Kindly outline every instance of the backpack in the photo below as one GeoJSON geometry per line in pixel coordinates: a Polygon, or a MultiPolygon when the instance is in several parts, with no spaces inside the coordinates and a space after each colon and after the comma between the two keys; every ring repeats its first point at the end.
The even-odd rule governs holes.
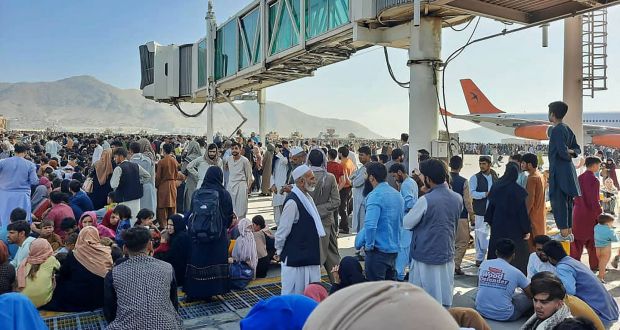
{"type": "Polygon", "coordinates": [[[230,285],[232,289],[237,289],[241,290],[246,288],[253,279],[254,275],[254,271],[248,264],[244,262],[237,261],[229,265],[230,285]]]}
{"type": "Polygon", "coordinates": [[[202,243],[208,243],[216,240],[221,237],[223,229],[223,222],[219,202],[219,195],[218,191],[209,189],[198,189],[192,197],[191,206],[191,214],[188,220],[188,229],[191,239],[202,243]]]}

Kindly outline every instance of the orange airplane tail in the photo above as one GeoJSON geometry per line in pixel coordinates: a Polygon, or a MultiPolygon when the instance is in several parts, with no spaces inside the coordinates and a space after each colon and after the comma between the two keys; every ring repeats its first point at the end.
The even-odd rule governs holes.
{"type": "Polygon", "coordinates": [[[495,107],[488,99],[480,90],[471,79],[461,79],[461,84],[470,114],[493,114],[504,113],[504,112],[495,107]]]}

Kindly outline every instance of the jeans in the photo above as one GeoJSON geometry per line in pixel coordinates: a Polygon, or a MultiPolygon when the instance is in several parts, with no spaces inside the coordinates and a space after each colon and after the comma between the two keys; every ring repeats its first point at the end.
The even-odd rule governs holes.
{"type": "Polygon", "coordinates": [[[400,236],[400,246],[395,263],[396,265],[397,276],[397,280],[402,281],[405,277],[405,270],[406,266],[410,264],[411,260],[410,255],[410,248],[412,237],[413,232],[410,230],[402,229],[400,236]]]}
{"type": "Polygon", "coordinates": [[[514,310],[513,314],[507,321],[515,321],[519,319],[527,312],[533,308],[533,304],[532,299],[528,298],[524,293],[519,293],[514,295],[513,294],[512,303],[514,306],[514,310]]]}
{"type": "Polygon", "coordinates": [[[366,251],[365,264],[365,271],[368,281],[395,280],[396,275],[395,264],[397,253],[384,253],[375,249],[371,251],[366,251]]]}
{"type": "Polygon", "coordinates": [[[351,197],[352,187],[346,187],[341,189],[339,193],[340,197],[340,205],[338,211],[340,216],[339,229],[345,232],[349,232],[348,215],[348,209],[351,202],[351,197]]]}

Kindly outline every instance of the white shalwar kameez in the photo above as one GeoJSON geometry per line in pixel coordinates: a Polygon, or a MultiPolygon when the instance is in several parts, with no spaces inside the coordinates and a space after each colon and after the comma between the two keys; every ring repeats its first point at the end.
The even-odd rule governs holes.
{"type": "Polygon", "coordinates": [[[234,157],[228,158],[226,163],[229,171],[229,180],[226,188],[231,196],[233,204],[233,210],[239,219],[242,219],[246,217],[248,206],[248,188],[251,184],[253,178],[251,166],[248,159],[241,155],[239,159],[235,161],[234,157]]]}
{"type": "MultiPolygon", "coordinates": [[[[320,265],[316,265],[296,267],[290,267],[286,266],[286,260],[283,260],[281,267],[281,282],[282,284],[281,295],[298,294],[302,294],[308,284],[315,282],[320,282],[321,276],[320,265]]],[[[299,211],[294,200],[290,200],[285,203],[275,237],[275,247],[279,256],[285,244],[287,236],[290,234],[293,224],[299,221],[299,211]]],[[[307,197],[311,200],[311,196],[307,197]]]]}
{"type": "Polygon", "coordinates": [[[360,231],[364,227],[365,209],[365,198],[363,194],[366,177],[366,168],[362,165],[352,174],[351,178],[353,195],[352,196],[353,203],[352,222],[352,231],[356,233],[360,231]]]}
{"type": "Polygon", "coordinates": [[[288,159],[279,153],[275,156],[278,160],[276,161],[270,181],[270,187],[275,185],[277,191],[273,195],[272,200],[272,204],[274,211],[274,220],[277,226],[280,220],[283,206],[285,200],[288,194],[284,193],[280,193],[282,188],[287,185],[288,163],[288,159]]]}

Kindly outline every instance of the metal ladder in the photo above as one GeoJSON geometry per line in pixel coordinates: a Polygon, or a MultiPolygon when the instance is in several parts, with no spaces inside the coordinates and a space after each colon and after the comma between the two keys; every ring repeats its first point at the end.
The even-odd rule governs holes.
{"type": "Polygon", "coordinates": [[[607,90],[607,39],[608,33],[607,28],[608,24],[607,19],[607,9],[601,9],[583,14],[582,51],[583,63],[582,84],[583,96],[589,96],[593,98],[596,91],[600,91],[607,90]]]}

